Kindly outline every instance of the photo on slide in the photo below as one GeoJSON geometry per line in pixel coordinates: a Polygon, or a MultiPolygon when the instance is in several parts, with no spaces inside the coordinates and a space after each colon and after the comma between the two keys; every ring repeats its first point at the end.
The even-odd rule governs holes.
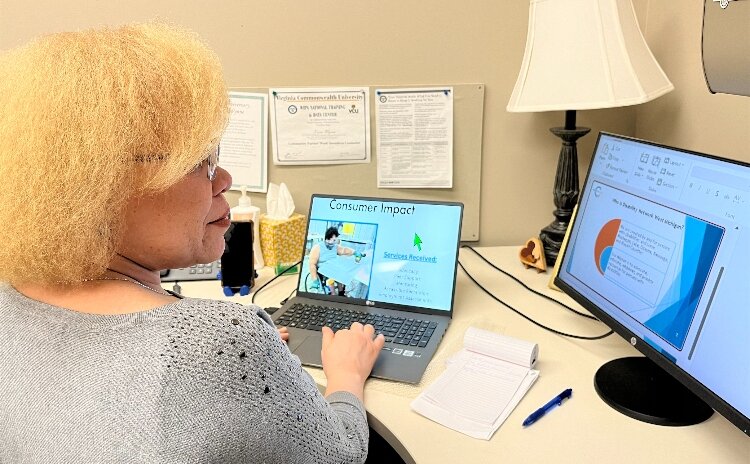
{"type": "Polygon", "coordinates": [[[378,224],[338,220],[314,220],[310,220],[306,242],[302,273],[299,290],[330,295],[364,299],[368,295],[378,224]]]}

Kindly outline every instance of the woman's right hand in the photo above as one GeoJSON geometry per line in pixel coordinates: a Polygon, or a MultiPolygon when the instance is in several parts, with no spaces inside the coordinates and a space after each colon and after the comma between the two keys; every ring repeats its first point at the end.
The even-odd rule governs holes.
{"type": "Polygon", "coordinates": [[[347,391],[353,393],[362,401],[364,383],[371,371],[374,364],[384,345],[384,336],[380,334],[374,338],[374,328],[371,324],[363,325],[355,321],[349,329],[341,329],[335,333],[328,327],[322,327],[323,336],[321,353],[323,369],[328,381],[325,395],[338,391],[347,391]]]}

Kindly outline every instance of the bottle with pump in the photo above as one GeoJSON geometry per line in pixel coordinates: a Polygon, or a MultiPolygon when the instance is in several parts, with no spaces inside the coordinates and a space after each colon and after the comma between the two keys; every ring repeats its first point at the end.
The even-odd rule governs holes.
{"type": "Polygon", "coordinates": [[[260,253],[258,235],[258,222],[260,214],[259,208],[252,206],[250,198],[246,193],[246,189],[243,185],[242,194],[236,207],[231,208],[230,213],[231,224],[225,234],[225,250],[221,260],[221,278],[224,294],[230,296],[239,292],[242,296],[247,295],[252,287],[257,276],[255,270],[256,266],[263,267],[263,262],[260,253]]]}
{"type": "Polygon", "coordinates": [[[251,204],[251,198],[247,195],[246,186],[242,186],[241,190],[242,194],[238,201],[238,206],[230,209],[230,216],[232,221],[245,221],[249,220],[253,222],[253,246],[254,264],[256,270],[265,266],[263,256],[261,251],[259,235],[260,208],[251,204]]]}

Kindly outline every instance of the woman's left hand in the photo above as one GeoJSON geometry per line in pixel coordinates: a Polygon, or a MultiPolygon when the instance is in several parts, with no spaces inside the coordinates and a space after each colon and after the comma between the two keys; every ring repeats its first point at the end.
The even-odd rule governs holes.
{"type": "Polygon", "coordinates": [[[279,329],[278,327],[278,332],[283,342],[288,342],[289,336],[288,330],[287,327],[280,327],[279,329]]]}

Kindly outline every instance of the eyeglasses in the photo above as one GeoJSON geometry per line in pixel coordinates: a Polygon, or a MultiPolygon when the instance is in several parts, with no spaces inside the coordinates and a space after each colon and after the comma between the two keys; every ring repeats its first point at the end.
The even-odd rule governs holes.
{"type": "Polygon", "coordinates": [[[212,152],[207,159],[208,168],[207,173],[208,179],[212,182],[216,177],[216,170],[218,166],[219,162],[219,147],[218,144],[212,152]]]}
{"type": "Polygon", "coordinates": [[[195,170],[200,170],[205,162],[207,165],[207,176],[210,182],[215,181],[216,175],[216,170],[218,166],[219,162],[219,146],[217,146],[206,158],[197,165],[196,164],[195,170]]]}

